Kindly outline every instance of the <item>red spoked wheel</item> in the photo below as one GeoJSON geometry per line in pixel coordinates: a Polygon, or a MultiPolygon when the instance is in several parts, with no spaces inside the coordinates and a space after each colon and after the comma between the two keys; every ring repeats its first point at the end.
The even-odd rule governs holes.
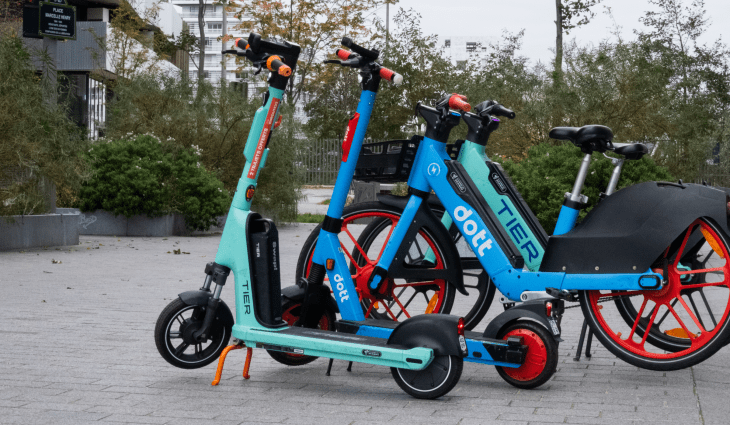
{"type": "MultiPolygon", "coordinates": [[[[307,364],[317,359],[317,357],[278,351],[267,350],[270,356],[277,361],[288,366],[297,366],[307,364]]],[[[299,302],[288,300],[282,305],[282,318],[289,326],[293,326],[300,317],[302,304],[299,302]]],[[[333,312],[326,309],[318,324],[318,329],[327,330],[334,330],[335,316],[333,312]]]]}
{"type": "Polygon", "coordinates": [[[724,237],[711,223],[703,219],[697,219],[666,249],[652,268],[656,273],[663,274],[666,265],[667,281],[657,290],[625,291],[583,291],[581,295],[581,305],[589,325],[606,348],[618,357],[635,366],[655,370],[674,370],[692,366],[708,358],[724,345],[730,331],[730,265],[728,261],[728,247],[724,237]]]}
{"type": "Polygon", "coordinates": [[[515,368],[496,366],[497,371],[504,380],[517,388],[528,389],[536,388],[549,380],[556,371],[558,360],[558,344],[546,329],[542,326],[532,322],[518,321],[502,329],[498,334],[498,338],[505,340],[510,337],[520,337],[524,346],[528,347],[524,363],[519,367],[515,368]]]}
{"type": "MultiPolygon", "coordinates": [[[[399,321],[419,314],[430,313],[449,313],[453,304],[455,291],[454,286],[443,279],[417,280],[402,278],[390,278],[386,284],[388,299],[380,301],[370,294],[367,284],[370,276],[382,254],[402,211],[377,202],[356,205],[357,209],[343,215],[342,231],[339,236],[343,253],[348,260],[351,273],[366,317],[399,321]]],[[[433,270],[447,269],[450,262],[458,262],[458,256],[453,253],[446,253],[428,230],[422,227],[411,246],[408,254],[404,260],[405,267],[433,270]],[[430,250],[433,254],[428,257],[433,261],[426,261],[426,257],[430,250]]],[[[297,276],[308,277],[319,229],[316,228],[305,243],[298,262],[297,276]]]]}

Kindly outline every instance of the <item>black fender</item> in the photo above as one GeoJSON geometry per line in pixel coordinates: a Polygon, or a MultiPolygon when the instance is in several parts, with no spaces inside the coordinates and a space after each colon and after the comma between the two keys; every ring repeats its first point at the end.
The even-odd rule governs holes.
{"type": "Polygon", "coordinates": [[[518,304],[501,313],[489,323],[483,334],[484,338],[497,339],[499,331],[513,322],[519,320],[529,320],[537,322],[546,328],[557,342],[562,342],[560,336],[561,332],[560,327],[554,318],[547,318],[545,302],[556,302],[557,300],[535,300],[518,304]]]}
{"type": "Polygon", "coordinates": [[[550,236],[540,271],[588,274],[617,273],[645,273],[673,241],[683,234],[687,227],[698,218],[706,218],[713,222],[726,237],[730,235],[728,209],[727,205],[730,200],[730,192],[703,185],[660,182],[645,182],[625,188],[605,198],[571,231],[563,235],[550,236]]]}
{"type": "MultiPolygon", "coordinates": [[[[213,294],[209,291],[197,290],[182,292],[177,296],[184,302],[189,305],[207,307],[209,298],[211,298],[213,294]]],[[[231,311],[224,301],[220,300],[217,310],[217,316],[227,325],[232,327],[235,323],[234,318],[231,311]]]]}
{"type": "MultiPolygon", "coordinates": [[[[303,302],[306,289],[304,287],[297,285],[293,285],[282,289],[282,303],[286,300],[303,302]]],[[[339,313],[339,308],[336,301],[330,293],[326,301],[326,307],[334,312],[339,313]]]]}
{"type": "MultiPolygon", "coordinates": [[[[399,278],[422,279],[444,279],[453,284],[458,291],[464,295],[469,295],[464,286],[463,277],[463,271],[460,260],[456,260],[453,265],[443,270],[426,270],[424,275],[419,274],[419,268],[405,268],[401,266],[410,248],[410,243],[402,243],[388,271],[388,276],[399,278]]],[[[404,238],[405,242],[414,240],[420,228],[426,228],[440,246],[452,253],[458,252],[452,237],[436,216],[427,202],[422,202],[412,224],[404,238]]],[[[379,195],[378,200],[384,204],[404,210],[409,198],[390,195],[379,195]]]]}
{"type": "Polygon", "coordinates": [[[444,355],[453,355],[464,357],[467,353],[461,350],[458,332],[458,325],[459,317],[457,316],[442,314],[425,314],[412,317],[398,324],[390,335],[387,344],[409,348],[424,347],[433,349],[435,355],[439,356],[444,355]]]}

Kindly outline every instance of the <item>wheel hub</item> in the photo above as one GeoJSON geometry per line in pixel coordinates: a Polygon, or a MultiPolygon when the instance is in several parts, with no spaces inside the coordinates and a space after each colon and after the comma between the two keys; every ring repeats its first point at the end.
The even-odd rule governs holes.
{"type": "Polygon", "coordinates": [[[198,320],[186,319],[180,327],[180,332],[184,342],[188,344],[194,344],[206,341],[208,339],[199,338],[195,338],[194,335],[202,326],[202,321],[198,320]]]}
{"type": "Polygon", "coordinates": [[[522,381],[529,381],[538,377],[545,368],[547,361],[547,347],[540,337],[535,333],[526,329],[514,329],[504,336],[505,341],[509,336],[518,336],[523,338],[523,344],[528,347],[524,363],[519,368],[512,368],[504,367],[503,369],[506,374],[515,379],[522,381]]]}

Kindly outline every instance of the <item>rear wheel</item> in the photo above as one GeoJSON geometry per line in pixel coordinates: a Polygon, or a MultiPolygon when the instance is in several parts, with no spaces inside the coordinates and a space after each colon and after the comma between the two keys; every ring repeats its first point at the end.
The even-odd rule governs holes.
{"type": "MultiPolygon", "coordinates": [[[[318,357],[304,355],[271,350],[266,351],[272,358],[280,363],[290,366],[300,366],[310,363],[318,358],[318,357]]],[[[296,301],[286,300],[282,306],[282,318],[289,326],[293,326],[300,317],[302,304],[296,301]]],[[[318,324],[318,329],[327,330],[335,330],[335,314],[326,308],[318,324]]]]}
{"type": "Polygon", "coordinates": [[[602,344],[616,356],[633,365],[651,370],[676,370],[692,366],[707,359],[725,344],[730,333],[730,264],[728,260],[729,250],[725,238],[713,224],[703,219],[698,219],[666,249],[651,269],[663,275],[666,264],[668,280],[659,290],[625,291],[581,291],[581,306],[587,321],[602,344]]]}
{"type": "Polygon", "coordinates": [[[520,367],[514,368],[495,366],[499,374],[505,381],[518,388],[525,389],[532,389],[540,386],[549,380],[556,371],[558,360],[558,344],[547,330],[542,326],[533,322],[525,321],[517,321],[500,330],[498,334],[498,339],[506,339],[510,337],[521,337],[524,345],[528,346],[525,361],[520,367]]]}
{"type": "Polygon", "coordinates": [[[411,396],[422,399],[432,399],[440,397],[449,393],[459,381],[463,368],[463,358],[456,356],[442,355],[435,357],[427,367],[421,370],[411,370],[407,369],[391,368],[391,372],[393,377],[400,387],[402,389],[411,396]]]}

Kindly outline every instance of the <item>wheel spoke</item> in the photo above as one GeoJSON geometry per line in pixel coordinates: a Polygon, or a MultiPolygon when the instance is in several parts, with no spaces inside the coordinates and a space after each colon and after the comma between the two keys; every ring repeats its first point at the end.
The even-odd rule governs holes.
{"type": "Polygon", "coordinates": [[[168,333],[169,339],[178,339],[182,337],[181,334],[182,333],[178,331],[176,332],[170,332],[169,335],[168,333]]]}
{"type": "MultiPolygon", "coordinates": [[[[670,310],[668,308],[667,310],[663,315],[661,319],[656,323],[656,326],[660,326],[666,318],[670,314],[670,310]]],[[[669,304],[673,307],[675,306],[678,301],[676,298],[669,304]]],[[[656,306],[653,308],[657,308],[656,306]]]]}
{"type": "Polygon", "coordinates": [[[184,323],[181,317],[181,315],[177,315],[174,319],[178,321],[180,325],[183,325],[184,323]]]}
{"type": "Polygon", "coordinates": [[[395,316],[387,305],[387,304],[384,303],[382,304],[386,311],[391,317],[394,321],[398,321],[397,320],[395,316]]]}
{"type": "Polygon", "coordinates": [[[408,306],[417,295],[419,293],[414,291],[413,295],[411,296],[407,302],[403,305],[402,310],[396,317],[396,318],[400,317],[401,314],[406,311],[406,309],[408,306]]]}
{"type": "Polygon", "coordinates": [[[176,357],[177,356],[181,355],[190,345],[190,344],[183,342],[181,345],[176,348],[174,353],[176,357]]]}
{"type": "MultiPolygon", "coordinates": [[[[707,331],[695,315],[690,309],[680,294],[677,298],[682,305],[685,310],[690,316],[690,317],[702,332],[706,332],[707,331]]],[[[679,320],[678,316],[674,310],[672,309],[674,316],[679,320]]],[[[687,332],[686,326],[681,322],[683,328],[687,332]]]]}
{"type": "Polygon", "coordinates": [[[645,342],[648,336],[654,320],[655,319],[658,312],[658,308],[653,311],[653,312],[650,318],[643,336],[640,346],[643,348],[645,344],[645,342]]]}
{"type": "MultiPolygon", "coordinates": [[[[688,228],[682,243],[675,256],[675,260],[673,264],[674,268],[677,269],[681,255],[685,248],[688,240],[693,231],[696,226],[691,224],[689,228],[688,228]]],[[[669,250],[669,246],[665,252],[665,258],[669,250]]],[[[701,223],[700,226],[701,228],[701,223]]]]}
{"type": "Polygon", "coordinates": [[[344,252],[356,269],[358,271],[362,269],[363,268],[359,265],[357,263],[351,255],[349,251],[341,244],[341,248],[343,252],[344,252]]]}
{"type": "Polygon", "coordinates": [[[678,271],[678,274],[681,276],[693,274],[706,273],[718,272],[722,272],[723,268],[719,267],[721,268],[703,269],[684,271],[678,271]]]}
{"type": "MultiPolygon", "coordinates": [[[[358,250],[366,262],[366,263],[370,261],[367,255],[361,247],[360,245],[351,233],[348,228],[345,224],[342,228],[352,241],[357,250],[358,250]]],[[[344,246],[343,249],[344,251],[344,246]]]]}
{"type": "Polygon", "coordinates": [[[705,296],[704,292],[705,291],[701,289],[697,292],[699,292],[708,311],[715,327],[717,326],[717,322],[708,302],[705,296]]]}
{"type": "Polygon", "coordinates": [[[645,297],[643,302],[637,315],[637,316],[627,340],[631,341],[635,332],[636,329],[639,322],[642,317],[643,312],[647,304],[648,300],[649,299],[645,297]]]}
{"type": "Polygon", "coordinates": [[[693,334],[689,331],[684,323],[676,312],[673,307],[669,306],[668,306],[672,313],[672,314],[680,325],[688,337],[686,338],[695,339],[696,335],[695,338],[692,337],[693,334]]]}
{"type": "MultiPolygon", "coordinates": [[[[405,307],[400,301],[397,297],[394,297],[395,302],[396,302],[401,309],[401,312],[405,314],[407,318],[409,318],[411,317],[408,312],[407,312],[405,307]]],[[[399,316],[400,316],[400,312],[399,315],[395,317],[396,321],[399,316]]]]}
{"type": "Polygon", "coordinates": [[[694,301],[692,297],[692,294],[687,294],[688,297],[691,305],[694,310],[696,316],[700,323],[702,328],[705,329],[705,326],[700,314],[694,301]]]}
{"type": "Polygon", "coordinates": [[[719,286],[728,286],[728,283],[724,281],[720,282],[706,283],[698,284],[686,285],[682,285],[681,290],[692,289],[708,287],[719,286]]]}

